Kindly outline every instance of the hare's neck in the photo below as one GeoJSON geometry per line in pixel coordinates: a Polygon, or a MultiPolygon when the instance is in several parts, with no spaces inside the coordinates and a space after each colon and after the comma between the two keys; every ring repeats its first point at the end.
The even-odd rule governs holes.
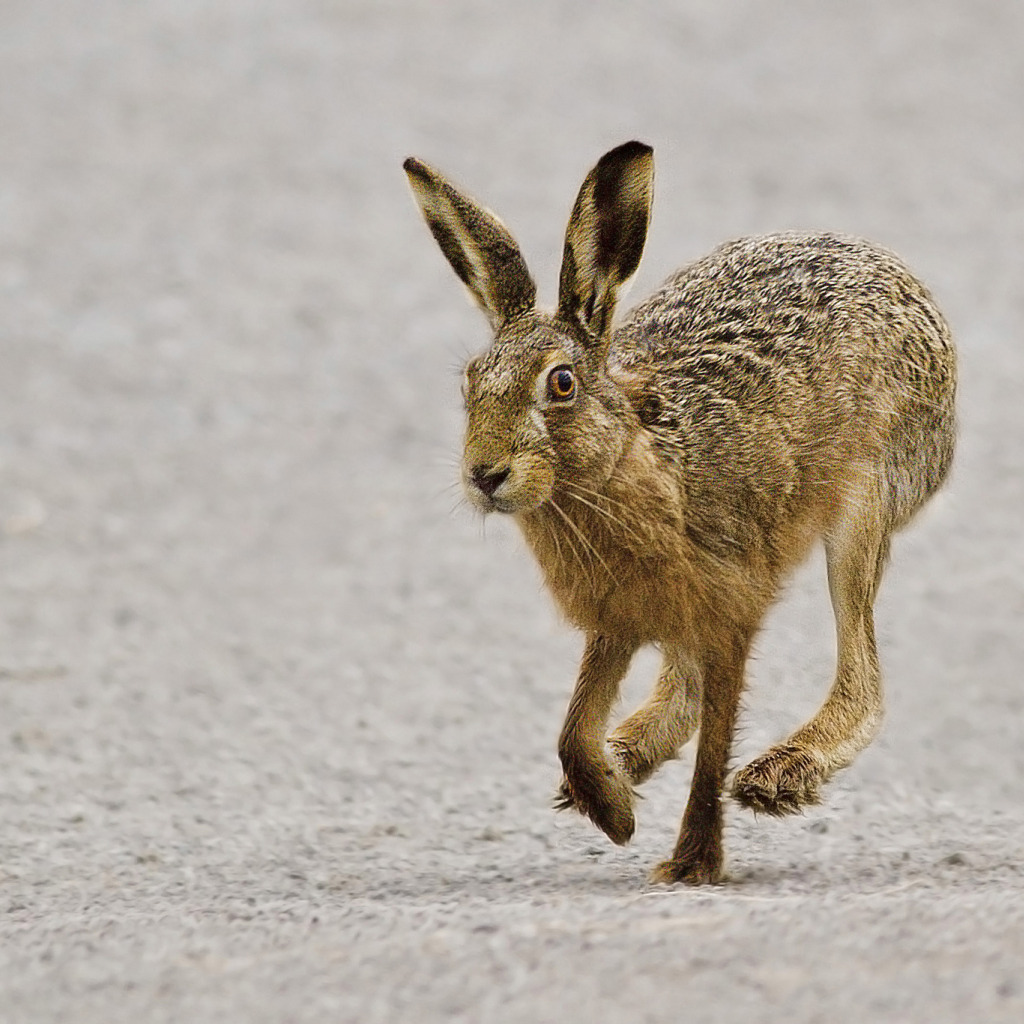
{"type": "Polygon", "coordinates": [[[591,628],[605,599],[616,584],[616,570],[624,556],[624,549],[612,534],[604,518],[608,500],[601,494],[560,488],[540,508],[517,517],[521,529],[543,573],[546,585],[563,613],[578,626],[591,628]]]}
{"type": "Polygon", "coordinates": [[[638,580],[657,576],[656,563],[673,562],[677,568],[690,559],[679,483],[651,449],[643,433],[627,450],[608,479],[602,482],[560,481],[550,499],[538,509],[518,517],[522,531],[542,569],[547,586],[567,617],[585,628],[592,628],[613,593],[629,589],[638,580]]]}

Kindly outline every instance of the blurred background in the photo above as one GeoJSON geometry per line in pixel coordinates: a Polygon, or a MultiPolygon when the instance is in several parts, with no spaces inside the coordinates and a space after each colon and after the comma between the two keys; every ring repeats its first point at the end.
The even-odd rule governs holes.
{"type": "MultiPolygon", "coordinates": [[[[582,1019],[597,1006],[648,1007],[650,1020],[666,1019],[678,981],[752,1020],[776,997],[808,1021],[837,993],[854,1020],[929,1004],[930,1021],[1018,1012],[1024,909],[1019,862],[1024,829],[1021,540],[1024,217],[1024,8],[1007,0],[812,3],[524,0],[514,5],[347,0],[7,0],[0,10],[0,937],[0,1000],[13,1020],[264,1019],[396,1020],[413,1005],[424,1019],[582,1019]],[[672,270],[729,237],[788,228],[841,230],[893,247],[929,285],[952,323],[961,354],[961,445],[953,483],[896,546],[877,614],[890,708],[885,731],[812,815],[777,824],[730,811],[732,891],[639,904],[645,868],[670,848],[688,788],[689,755],[650,784],[635,845],[619,851],[582,821],[548,810],[558,773],[554,745],[581,643],[556,617],[511,523],[478,520],[458,503],[459,369],[489,338],[408,197],[400,162],[412,153],[442,169],[505,219],[529,259],[544,302],[553,302],[564,227],[580,181],[601,152],[631,137],[656,147],[657,186],[652,234],[630,298],[638,300],[672,270]],[[696,966],[684,922],[653,928],[651,916],[706,908],[723,929],[696,966]],[[819,900],[910,890],[879,914],[833,908],[843,927],[814,929],[819,900]],[[896,928],[904,938],[899,977],[883,946],[896,928]],[[934,976],[956,952],[961,970],[947,992],[934,976]],[[890,1001],[869,1002],[865,977],[890,1001]],[[620,952],[600,944],[616,928],[620,952]]],[[[831,679],[834,651],[822,559],[798,575],[758,645],[737,759],[760,752],[817,707],[831,679]]],[[[641,657],[627,689],[633,702],[649,684],[657,660],[641,657]]]]}

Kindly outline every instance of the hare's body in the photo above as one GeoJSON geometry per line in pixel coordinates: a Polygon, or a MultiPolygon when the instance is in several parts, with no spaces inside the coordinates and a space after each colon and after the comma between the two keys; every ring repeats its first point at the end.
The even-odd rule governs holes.
{"type": "Polygon", "coordinates": [[[869,496],[886,534],[902,525],[942,482],[953,451],[953,357],[948,330],[927,293],[894,256],[867,243],[839,236],[784,234],[732,242],[675,275],[612,334],[607,370],[629,401],[632,439],[607,480],[580,480],[578,474],[554,486],[554,501],[519,517],[563,612],[580,628],[634,632],[639,642],[692,643],[706,628],[689,623],[710,599],[712,617],[720,618],[733,600],[760,609],[774,598],[777,585],[816,539],[857,513],[869,496]],[[559,515],[566,512],[587,542],[559,515]]]}
{"type": "Polygon", "coordinates": [[[614,841],[625,842],[633,832],[632,790],[701,727],[692,792],[674,856],[655,873],[658,880],[714,881],[721,875],[721,791],[749,646],[781,584],[818,538],[824,538],[839,641],[837,675],[826,703],[809,723],[737,774],[733,794],[747,806],[781,815],[818,799],[818,787],[871,739],[881,718],[881,689],[871,609],[893,531],[904,524],[945,478],[953,452],[955,365],[948,329],[927,292],[893,254],[861,241],[833,235],[782,234],[731,242],[674,275],[615,330],[610,324],[616,289],[640,259],[649,201],[650,150],[629,143],[605,157],[584,184],[569,226],[558,310],[554,315],[533,310],[532,283],[504,227],[421,164],[406,164],[415,190],[442,249],[495,322],[496,343],[467,369],[466,488],[479,507],[515,514],[562,612],[587,634],[587,647],[558,748],[565,772],[562,800],[589,815],[614,841]],[[665,654],[662,672],[651,698],[611,735],[611,759],[604,753],[608,719],[630,659],[639,647],[652,642],[665,654]]]}

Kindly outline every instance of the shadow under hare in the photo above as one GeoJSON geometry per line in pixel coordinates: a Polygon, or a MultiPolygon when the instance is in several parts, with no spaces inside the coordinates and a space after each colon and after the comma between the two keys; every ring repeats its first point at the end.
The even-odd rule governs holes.
{"type": "Polygon", "coordinates": [[[468,419],[462,472],[466,493],[478,510],[514,516],[561,611],[586,634],[586,647],[557,748],[564,771],[560,800],[587,815],[617,844],[634,833],[633,791],[700,729],[691,789],[674,852],[651,875],[655,882],[713,883],[722,877],[722,794],[744,673],[753,638],[782,585],[819,537],[824,543],[838,639],[836,678],[821,709],[790,737],[735,773],[731,795],[750,809],[781,816],[818,801],[821,786],[873,738],[883,713],[872,609],[894,531],[905,525],[946,477],[954,449],[955,358],[948,327],[928,292],[894,254],[867,242],[835,234],[783,233],[729,242],[676,273],[618,324],[613,322],[618,290],[636,270],[644,247],[652,203],[652,148],[631,141],[603,155],[581,187],[567,227],[556,310],[535,309],[535,287],[516,242],[501,222],[424,163],[410,157],[404,165],[416,200],[442,252],[492,323],[494,343],[465,367],[464,394],[468,419]],[[607,737],[608,719],[633,654],[644,644],[658,645],[664,662],[650,698],[607,737]]]}

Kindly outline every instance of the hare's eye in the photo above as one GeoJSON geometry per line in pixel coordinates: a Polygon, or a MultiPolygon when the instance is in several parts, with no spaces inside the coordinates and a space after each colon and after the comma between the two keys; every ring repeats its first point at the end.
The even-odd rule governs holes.
{"type": "Polygon", "coordinates": [[[569,367],[559,366],[550,371],[547,379],[548,391],[551,398],[556,401],[569,401],[575,396],[576,386],[575,375],[569,367]]]}

